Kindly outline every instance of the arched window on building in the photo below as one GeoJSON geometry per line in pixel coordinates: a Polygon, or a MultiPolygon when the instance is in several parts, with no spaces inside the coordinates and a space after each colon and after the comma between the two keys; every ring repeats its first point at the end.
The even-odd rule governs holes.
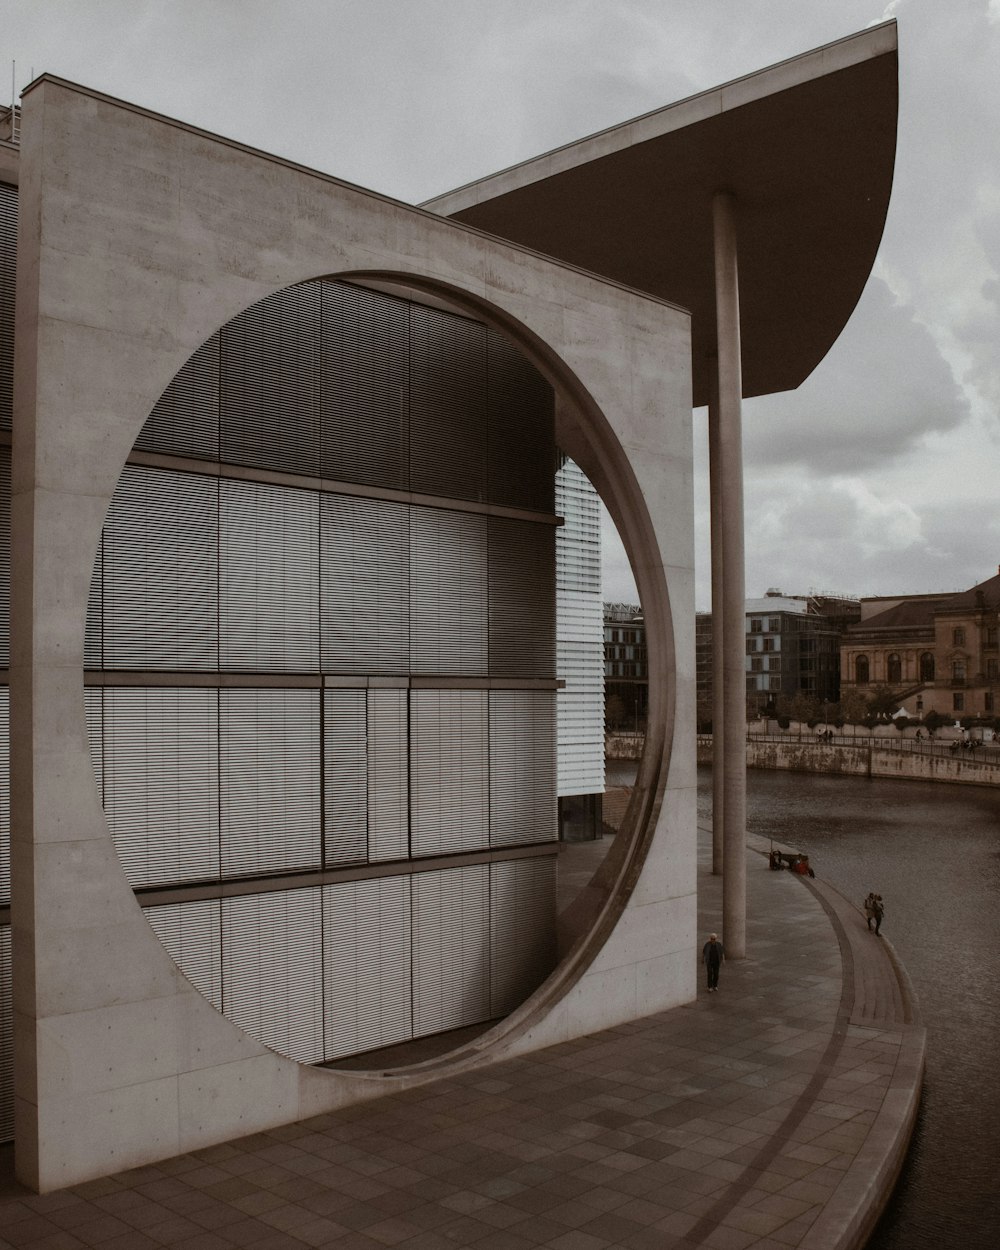
{"type": "Polygon", "coordinates": [[[859,685],[867,685],[870,679],[869,660],[867,655],[858,655],[855,659],[855,682],[859,685]]]}
{"type": "Polygon", "coordinates": [[[929,682],[935,680],[935,662],[933,653],[929,652],[923,652],[920,657],[919,666],[920,680],[924,682],[929,682]]]}
{"type": "Polygon", "coordinates": [[[902,667],[900,655],[896,653],[890,653],[887,658],[887,681],[890,683],[900,683],[902,680],[902,667]]]}

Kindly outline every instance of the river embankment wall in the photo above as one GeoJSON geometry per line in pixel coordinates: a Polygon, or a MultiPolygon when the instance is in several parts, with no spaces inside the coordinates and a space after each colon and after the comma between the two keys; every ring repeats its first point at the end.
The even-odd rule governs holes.
{"type": "MultiPolygon", "coordinates": [[[[976,758],[975,754],[924,751],[881,745],[877,742],[844,744],[750,738],[747,742],[747,766],[753,768],[905,780],[928,780],[953,784],[999,786],[1000,782],[1000,760],[976,758]]],[[[710,736],[698,735],[697,763],[712,764],[712,740],[710,736]]]]}
{"type": "MultiPolygon", "coordinates": [[[[831,743],[796,738],[784,740],[769,735],[747,738],[747,767],[754,768],[902,780],[926,780],[965,785],[1000,786],[1000,752],[987,747],[981,754],[907,742],[891,743],[877,739],[840,741],[831,743]]],[[[610,760],[638,759],[644,746],[642,734],[608,735],[606,742],[606,757],[610,760]]],[[[697,763],[710,765],[713,760],[712,735],[697,735],[697,763]]]]}

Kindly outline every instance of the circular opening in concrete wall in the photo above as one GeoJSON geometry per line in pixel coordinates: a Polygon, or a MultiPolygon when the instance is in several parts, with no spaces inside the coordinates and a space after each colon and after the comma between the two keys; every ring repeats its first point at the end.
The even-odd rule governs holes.
{"type": "MultiPolygon", "coordinates": [[[[92,581],[86,641],[86,705],[92,757],[115,847],[153,929],[192,983],[236,1024],[275,1050],[306,1063],[385,1067],[459,1044],[513,1012],[550,975],[557,962],[557,583],[568,589],[572,610],[596,624],[593,680],[600,686],[600,590],[596,492],[556,447],[554,389],[510,338],[484,321],[434,301],[340,280],[316,280],[279,291],[235,317],[191,356],[152,410],[122,473],[106,521],[92,581]]],[[[599,775],[604,729],[598,699],[578,699],[573,713],[596,718],[588,747],[599,775]]],[[[572,819],[595,831],[595,810],[578,805],[572,819]]],[[[586,796],[585,759],[566,793],[586,796]]]]}

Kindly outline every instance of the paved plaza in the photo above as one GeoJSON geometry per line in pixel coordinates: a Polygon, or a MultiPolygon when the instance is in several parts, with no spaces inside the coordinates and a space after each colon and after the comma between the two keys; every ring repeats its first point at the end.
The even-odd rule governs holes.
{"type": "MultiPolygon", "coordinates": [[[[748,849],[748,959],[723,965],[719,993],[707,995],[701,970],[697,1002],[466,1075],[48,1195],[32,1196],[7,1175],[0,1179],[0,1250],[144,1250],[173,1245],[189,1250],[299,1250],[303,1247],[508,1250],[634,1248],[638,1250],[788,1250],[837,1250],[862,1244],[900,1166],[916,1105],[923,1062],[923,1029],[888,942],[869,935],[859,910],[821,882],[769,871],[761,846],[748,849]]],[[[709,837],[700,831],[700,941],[721,923],[721,879],[711,876],[709,837]]]]}

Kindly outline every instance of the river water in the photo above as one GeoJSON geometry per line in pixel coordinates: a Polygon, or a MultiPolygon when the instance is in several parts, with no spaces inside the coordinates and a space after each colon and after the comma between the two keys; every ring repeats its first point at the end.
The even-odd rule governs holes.
{"type": "MultiPolygon", "coordinates": [[[[858,904],[871,889],[883,895],[886,909],[883,931],[895,947],[915,986],[928,1036],[926,1076],[920,1118],[900,1184],[867,1250],[993,1250],[1000,1245],[1000,793],[986,788],[750,770],[748,774],[748,830],[807,852],[816,873],[858,904]]],[[[711,821],[711,770],[699,768],[699,823],[711,821]]]]}

